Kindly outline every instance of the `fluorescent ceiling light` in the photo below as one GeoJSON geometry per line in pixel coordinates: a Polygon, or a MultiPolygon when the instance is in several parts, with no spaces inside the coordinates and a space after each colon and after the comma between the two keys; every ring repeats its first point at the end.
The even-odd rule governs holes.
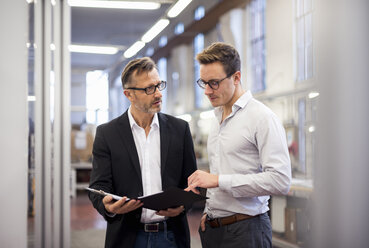
{"type": "Polygon", "coordinates": [[[317,92],[310,92],[308,95],[309,99],[315,98],[315,97],[319,96],[319,93],[317,92]]]}
{"type": "Polygon", "coordinates": [[[107,1],[87,0],[68,0],[69,5],[72,7],[82,7],[101,8],[105,8],[126,9],[138,9],[151,10],[160,8],[160,3],[155,2],[133,1],[107,1]]]}
{"type": "Polygon", "coordinates": [[[152,26],[142,37],[141,40],[146,43],[150,42],[153,38],[154,38],[169,24],[169,20],[167,19],[160,19],[157,23],[152,26]]]}
{"type": "Polygon", "coordinates": [[[124,56],[125,58],[129,58],[133,56],[145,46],[145,43],[142,41],[138,41],[136,42],[130,47],[125,51],[124,56]]]}
{"type": "Polygon", "coordinates": [[[78,45],[69,45],[69,50],[70,52],[83,53],[103,54],[111,55],[116,54],[119,50],[119,49],[115,47],[99,46],[78,45]]]}
{"type": "Polygon", "coordinates": [[[192,0],[178,0],[176,4],[172,7],[171,8],[168,12],[168,17],[173,18],[179,15],[186,7],[192,0]]]}

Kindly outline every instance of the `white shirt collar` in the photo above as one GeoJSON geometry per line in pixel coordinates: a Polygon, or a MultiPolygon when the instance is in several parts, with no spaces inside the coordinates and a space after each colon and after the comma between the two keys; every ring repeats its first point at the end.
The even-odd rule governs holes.
{"type": "MultiPolygon", "coordinates": [[[[128,112],[128,114],[129,122],[132,130],[134,126],[140,127],[139,126],[134,119],[131,113],[131,107],[130,105],[128,112]]],[[[151,128],[155,127],[159,128],[158,114],[156,113],[155,113],[152,121],[150,125],[151,128]]]]}
{"type": "Polygon", "coordinates": [[[237,106],[241,108],[244,108],[252,97],[251,91],[249,90],[247,91],[241,95],[239,99],[234,103],[234,106],[237,106]]]}
{"type": "MultiPolygon", "coordinates": [[[[253,96],[250,90],[248,90],[240,96],[238,100],[233,104],[232,108],[232,112],[230,116],[232,116],[238,109],[243,108],[244,108],[253,96]]],[[[214,109],[214,113],[218,120],[220,121],[222,117],[223,110],[223,106],[220,106],[214,109]]]]}

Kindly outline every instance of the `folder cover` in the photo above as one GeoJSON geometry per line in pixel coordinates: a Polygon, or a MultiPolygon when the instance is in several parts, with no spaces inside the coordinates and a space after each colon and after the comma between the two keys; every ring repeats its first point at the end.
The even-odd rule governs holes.
{"type": "MultiPolygon", "coordinates": [[[[170,187],[162,192],[146,196],[142,196],[137,198],[130,198],[132,199],[137,199],[144,203],[143,207],[146,208],[159,211],[159,210],[163,210],[176,207],[183,205],[189,205],[197,201],[206,200],[207,197],[197,194],[196,194],[191,191],[188,192],[176,187],[170,187]]],[[[105,196],[109,195],[113,197],[114,200],[119,200],[123,197],[104,192],[103,190],[98,190],[86,187],[86,191],[87,190],[93,193],[99,194],[105,196]]],[[[127,197],[126,201],[131,200],[127,197]]]]}
{"type": "Polygon", "coordinates": [[[159,211],[160,210],[164,210],[168,208],[172,208],[177,207],[183,205],[188,205],[193,203],[197,201],[206,200],[207,197],[197,194],[191,191],[185,191],[179,188],[174,187],[170,187],[162,192],[154,194],[147,196],[140,197],[137,199],[144,203],[143,207],[146,208],[159,211]]]}

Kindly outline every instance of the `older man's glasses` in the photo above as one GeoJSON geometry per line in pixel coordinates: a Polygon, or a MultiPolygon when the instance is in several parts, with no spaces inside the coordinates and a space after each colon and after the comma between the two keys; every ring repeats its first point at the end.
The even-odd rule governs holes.
{"type": "Polygon", "coordinates": [[[156,90],[157,87],[160,91],[161,91],[165,89],[166,87],[166,81],[160,81],[157,85],[153,85],[145,88],[137,88],[133,87],[127,88],[126,89],[139,90],[146,91],[144,92],[148,95],[154,94],[156,90]]]}
{"type": "Polygon", "coordinates": [[[217,80],[211,80],[207,82],[201,79],[201,78],[197,80],[197,84],[202,88],[205,89],[208,84],[210,88],[214,90],[217,90],[219,88],[219,84],[224,80],[229,77],[233,75],[231,73],[229,76],[228,74],[225,78],[217,80]]]}

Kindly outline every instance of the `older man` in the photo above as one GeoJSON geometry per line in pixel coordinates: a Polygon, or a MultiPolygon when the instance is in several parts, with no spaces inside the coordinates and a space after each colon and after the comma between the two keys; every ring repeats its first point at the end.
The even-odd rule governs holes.
{"type": "Polygon", "coordinates": [[[110,195],[104,197],[90,193],[90,198],[94,206],[98,211],[108,222],[107,227],[105,247],[150,247],[155,248],[170,247],[190,247],[190,236],[185,212],[183,206],[163,210],[156,212],[142,207],[142,203],[137,200],[126,201],[127,197],[132,198],[139,196],[153,194],[173,186],[186,189],[188,176],[196,170],[196,162],[191,134],[188,123],[174,117],[160,113],[162,102],[162,95],[160,91],[165,90],[166,82],[160,80],[154,61],[146,57],[130,61],[125,68],[121,78],[125,95],[131,103],[129,109],[121,116],[97,128],[93,149],[93,168],[90,183],[91,188],[100,189],[118,195],[127,196],[118,201],[114,201],[110,195]]]}

